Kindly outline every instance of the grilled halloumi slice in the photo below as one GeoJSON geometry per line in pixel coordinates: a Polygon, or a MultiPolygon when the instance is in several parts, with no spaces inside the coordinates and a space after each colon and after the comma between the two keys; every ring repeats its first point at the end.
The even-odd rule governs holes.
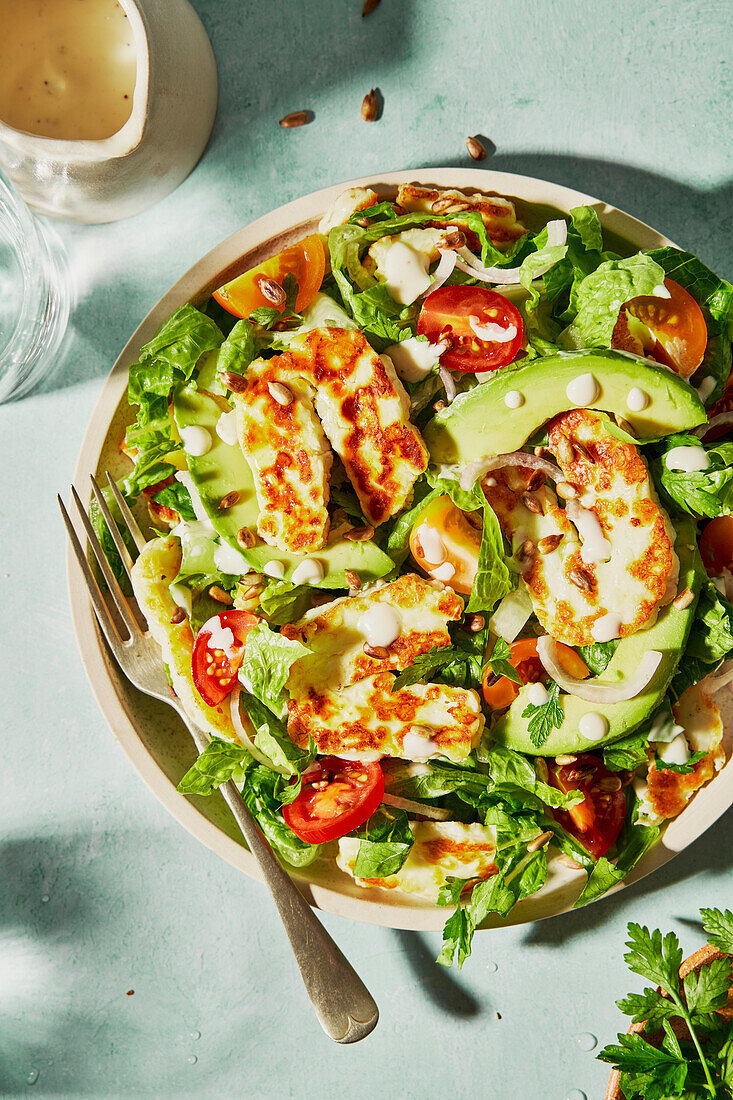
{"type": "Polygon", "coordinates": [[[298,336],[284,354],[252,364],[247,373],[245,391],[234,395],[240,444],[253,473],[261,513],[258,529],[264,541],[286,550],[318,550],[324,545],[328,531],[326,478],[330,467],[330,451],[324,454],[324,434],[340,457],[367,519],[376,526],[401,510],[409,501],[415,481],[428,465],[428,452],[418,430],[409,422],[410,401],[390,362],[381,360],[358,330],[319,327],[298,336]]]}
{"type": "Polygon", "coordinates": [[[362,887],[375,887],[419,895],[432,902],[437,901],[440,890],[449,877],[483,880],[496,873],[494,858],[496,850],[494,833],[490,828],[479,824],[422,821],[409,823],[415,840],[406,861],[398,872],[385,878],[361,879],[354,875],[354,866],[360,843],[358,839],[346,836],[339,839],[339,850],[336,861],[340,869],[353,878],[362,887]]]}
{"type": "Polygon", "coordinates": [[[652,823],[677,816],[684,808],[695,792],[705,785],[725,763],[725,753],[722,745],[723,727],[719,710],[715,702],[696,684],[687,689],[673,707],[674,717],[683,730],[670,742],[650,743],[650,764],[646,781],[639,781],[635,785],[641,801],[640,812],[644,818],[652,823]],[[656,756],[668,762],[683,764],[698,750],[706,753],[689,774],[681,774],[669,769],[658,769],[654,761],[656,756]]]}
{"type": "Polygon", "coordinates": [[[319,223],[318,232],[326,236],[332,229],[347,222],[350,216],[358,210],[365,209],[379,201],[376,193],[368,188],[355,187],[347,189],[339,195],[319,223]]]}
{"type": "Polygon", "coordinates": [[[320,752],[369,759],[390,756],[423,759],[440,755],[463,761],[478,742],[484,722],[477,693],[445,685],[419,684],[393,692],[394,671],[408,667],[418,655],[451,643],[446,622],[459,620],[463,610],[463,600],[450,589],[437,587],[413,574],[406,574],[391,583],[376,587],[364,595],[342,598],[308,613],[300,622],[282,627],[282,635],[306,645],[310,651],[292,665],[287,683],[290,700],[287,731],[294,742],[305,747],[312,736],[320,752]],[[386,615],[395,636],[384,657],[373,657],[363,651],[371,625],[386,615]]]}
{"type": "Polygon", "coordinates": [[[467,193],[454,189],[449,190],[402,184],[399,188],[396,201],[397,205],[409,212],[413,211],[431,213],[441,220],[446,220],[458,213],[474,211],[480,214],[492,242],[499,248],[507,248],[526,232],[526,228],[518,221],[514,204],[507,198],[496,195],[488,195],[477,192],[467,193]]]}
{"type": "Polygon", "coordinates": [[[531,480],[513,470],[495,471],[484,482],[484,491],[514,549],[523,558],[524,575],[538,619],[552,637],[574,646],[628,636],[653,622],[658,608],[675,596],[679,568],[671,525],[657,498],[647,468],[635,446],[616,439],[606,430],[603,414],[579,408],[556,418],[548,428],[549,446],[567,480],[561,490],[567,498],[564,510],[547,484],[533,491],[531,480]]]}
{"type": "Polygon", "coordinates": [[[280,370],[272,365],[277,361],[261,359],[253,363],[247,371],[245,392],[233,394],[239,443],[252,470],[259,509],[258,532],[265,542],[286,551],[311,552],[322,548],[328,536],[330,521],[327,509],[328,483],[333,457],[314,407],[314,389],[309,379],[293,374],[288,378],[287,389],[283,391],[280,370]]]}
{"type": "Polygon", "coordinates": [[[447,685],[422,683],[392,691],[395,677],[389,671],[363,679],[338,691],[310,692],[290,701],[287,729],[290,737],[300,747],[306,747],[311,736],[319,753],[363,760],[374,760],[387,756],[423,761],[440,755],[457,762],[464,761],[480,739],[484,723],[477,692],[447,685]]]}
{"type": "Polygon", "coordinates": [[[298,622],[282,626],[281,633],[288,639],[300,641],[310,652],[292,665],[287,684],[291,697],[300,698],[310,692],[336,691],[380,672],[404,669],[418,656],[436,647],[451,644],[446,622],[459,620],[463,612],[463,600],[449,588],[436,587],[416,574],[405,574],[390,583],[375,587],[365,594],[340,598],[309,612],[298,622]],[[395,614],[399,633],[388,649],[388,657],[381,659],[368,656],[363,649],[366,639],[363,626],[381,605],[395,614]]]}
{"type": "Polygon", "coordinates": [[[170,678],[172,687],[188,713],[200,728],[210,735],[230,741],[238,741],[230,716],[227,702],[215,707],[206,704],[195,688],[192,672],[192,655],[194,638],[188,618],[179,623],[172,621],[178,608],[168,588],[178,574],[181,560],[181,549],[177,536],[154,539],[144,547],[131,570],[133,591],[153,637],[159,644],[170,678]]]}

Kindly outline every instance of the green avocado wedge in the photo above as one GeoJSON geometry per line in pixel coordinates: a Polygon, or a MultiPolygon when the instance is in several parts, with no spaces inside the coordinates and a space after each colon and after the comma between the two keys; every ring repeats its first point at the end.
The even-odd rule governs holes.
{"type": "MultiPolygon", "coordinates": [[[[290,580],[293,570],[306,555],[289,553],[268,545],[258,539],[254,547],[245,550],[237,541],[237,531],[246,526],[256,535],[259,512],[251,471],[238,443],[231,445],[223,441],[216,432],[216,425],[226,406],[225,400],[187,385],[178,387],[173,393],[173,414],[178,431],[194,425],[208,430],[212,441],[211,449],[202,456],[185,455],[192,480],[199,493],[203,507],[218,535],[240,553],[245,564],[259,572],[268,561],[281,560],[285,567],[285,579],[290,580]],[[219,506],[222,498],[235,490],[239,495],[234,505],[222,511],[219,506]]],[[[328,589],[348,588],[344,570],[355,570],[364,581],[374,581],[393,571],[394,563],[375,543],[335,539],[328,541],[323,549],[309,556],[324,565],[324,576],[317,586],[328,589]]]]}
{"type": "Polygon", "coordinates": [[[427,424],[422,433],[433,463],[468,463],[489,455],[510,453],[522,447],[530,436],[548,419],[577,406],[568,396],[566,386],[581,375],[592,374],[596,382],[597,396],[587,407],[614,413],[627,421],[641,442],[692,428],[706,421],[706,412],[697,392],[686,380],[666,369],[629,353],[600,349],[586,349],[547,356],[498,370],[486,381],[459,396],[427,424]],[[627,398],[632,388],[640,389],[648,400],[642,412],[628,408],[627,398]],[[510,391],[518,391],[525,399],[519,408],[509,408],[504,400],[510,391]]]}
{"type": "Polygon", "coordinates": [[[598,679],[603,682],[612,683],[634,672],[644,654],[650,650],[661,651],[662,659],[653,678],[641,694],[624,702],[600,705],[584,701],[574,696],[560,694],[560,701],[564,711],[564,719],[560,728],[554,729],[541,747],[536,747],[530,737],[527,718],[522,715],[530,701],[528,696],[529,688],[525,685],[506,713],[490,731],[494,741],[524,753],[546,756],[590,751],[626,736],[644,721],[657,705],[667,688],[683,651],[694,617],[700,587],[705,574],[697,549],[694,530],[691,524],[684,523],[679,526],[675,548],[680,561],[679,592],[689,587],[696,597],[688,607],[678,610],[672,603],[661,609],[654,625],[620,641],[615,653],[606,670],[598,679]],[[602,713],[609,722],[608,735],[601,741],[591,741],[579,734],[578,723],[583,716],[593,712],[602,713]]]}

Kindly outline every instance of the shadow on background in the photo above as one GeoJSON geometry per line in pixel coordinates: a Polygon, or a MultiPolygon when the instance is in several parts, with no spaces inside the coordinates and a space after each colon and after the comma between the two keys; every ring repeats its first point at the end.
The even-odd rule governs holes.
{"type": "Polygon", "coordinates": [[[405,956],[420,982],[422,992],[426,995],[435,1006],[448,1015],[460,1019],[468,1019],[485,1012],[485,1008],[471,994],[461,987],[455,973],[436,963],[434,951],[429,948],[420,933],[403,930],[395,930],[394,934],[398,940],[405,956]]]}

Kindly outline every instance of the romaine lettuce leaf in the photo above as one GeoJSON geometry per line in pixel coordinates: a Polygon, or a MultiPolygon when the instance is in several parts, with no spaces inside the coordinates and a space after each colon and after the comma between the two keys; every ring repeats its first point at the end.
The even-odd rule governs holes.
{"type": "Polygon", "coordinates": [[[249,691],[276,715],[282,717],[286,704],[284,689],[292,664],[308,652],[308,648],[297,641],[288,639],[281,634],[272,630],[265,622],[259,622],[247,635],[244,657],[239,672],[240,679],[248,685],[249,691]]]}
{"type": "Polygon", "coordinates": [[[178,792],[186,794],[211,795],[222,784],[233,778],[235,782],[241,782],[251,761],[250,753],[240,744],[227,742],[218,738],[213,738],[192,766],[181,779],[176,788],[178,792]]]}
{"type": "Polygon", "coordinates": [[[216,371],[217,375],[228,373],[243,375],[257,354],[253,325],[247,320],[242,319],[237,321],[233,328],[219,348],[216,365],[216,371]]]}
{"type": "Polygon", "coordinates": [[[655,482],[662,487],[663,493],[676,509],[693,515],[711,518],[733,512],[733,441],[718,441],[708,444],[702,443],[695,435],[678,434],[665,438],[652,467],[655,482]],[[711,464],[706,470],[688,472],[668,469],[664,458],[670,450],[680,446],[704,447],[711,464]]]}
{"type": "Polygon", "coordinates": [[[638,295],[652,295],[656,287],[662,285],[665,275],[664,269],[642,252],[628,258],[606,260],[578,284],[576,291],[577,312],[572,322],[559,337],[560,344],[569,348],[596,347],[610,347],[613,330],[617,320],[620,307],[623,303],[638,295]]]}
{"type": "Polygon", "coordinates": [[[367,821],[364,825],[350,835],[360,840],[354,867],[355,876],[366,879],[387,877],[396,873],[403,866],[413,845],[414,840],[405,811],[382,805],[367,821]]]}

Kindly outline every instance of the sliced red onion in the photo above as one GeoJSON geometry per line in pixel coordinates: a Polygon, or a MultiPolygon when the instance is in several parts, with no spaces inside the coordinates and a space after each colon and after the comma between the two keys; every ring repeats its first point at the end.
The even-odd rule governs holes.
{"type": "Polygon", "coordinates": [[[439,363],[437,370],[444,387],[447,403],[451,405],[457,394],[457,390],[455,382],[451,373],[445,366],[439,363]]]}
{"type": "Polygon", "coordinates": [[[658,651],[650,650],[645,653],[634,673],[618,683],[603,682],[600,677],[585,679],[579,679],[568,674],[561,664],[555,640],[549,634],[538,639],[537,652],[542,664],[553,680],[567,693],[583,700],[596,704],[616,703],[636,698],[651,680],[661,661],[663,655],[658,651]]]}
{"type": "Polygon", "coordinates": [[[448,821],[452,816],[451,811],[438,807],[428,805],[385,793],[382,799],[383,803],[387,804],[410,813],[418,814],[437,821],[448,821]]]}
{"type": "Polygon", "coordinates": [[[506,454],[486,457],[467,464],[461,471],[459,477],[459,486],[465,490],[470,490],[478,478],[491,470],[506,467],[521,467],[544,472],[548,477],[557,482],[565,480],[565,476],[559,467],[545,459],[519,451],[506,454]]]}
{"type": "Polygon", "coordinates": [[[230,697],[230,714],[236,733],[253,758],[266,767],[284,776],[289,776],[293,773],[280,766],[276,766],[272,761],[257,748],[250,736],[242,720],[239,705],[241,689],[237,688],[232,693],[230,697]]]}
{"type": "Polygon", "coordinates": [[[693,434],[704,440],[709,431],[722,426],[733,426],[733,410],[722,412],[712,417],[708,422],[693,429],[690,434],[693,434]]]}
{"type": "Polygon", "coordinates": [[[441,251],[440,260],[432,276],[432,281],[429,286],[422,294],[418,296],[418,299],[428,295],[443,285],[453,272],[456,265],[457,257],[455,250],[449,249],[441,251]]]}
{"type": "MultiPolygon", "coordinates": [[[[456,259],[455,267],[480,281],[498,284],[519,284],[521,268],[517,267],[511,269],[494,267],[490,268],[485,268],[469,249],[464,247],[458,250],[459,258],[456,259]]],[[[547,227],[548,235],[548,246],[565,245],[567,238],[567,225],[564,220],[558,219],[548,223],[547,227]]],[[[533,278],[538,278],[551,268],[557,262],[549,259],[547,264],[533,272],[533,278]]]]}

